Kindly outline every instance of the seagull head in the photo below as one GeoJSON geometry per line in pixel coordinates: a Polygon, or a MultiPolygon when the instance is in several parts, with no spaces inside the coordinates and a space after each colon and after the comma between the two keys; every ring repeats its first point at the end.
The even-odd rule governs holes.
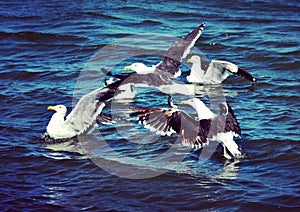
{"type": "Polygon", "coordinates": [[[151,67],[146,66],[145,64],[136,62],[136,63],[131,64],[130,66],[126,66],[124,69],[128,71],[129,70],[135,71],[135,72],[139,74],[141,73],[150,72],[148,71],[153,71],[153,68],[151,67]]]}
{"type": "Polygon", "coordinates": [[[200,99],[196,98],[192,98],[187,100],[181,101],[181,104],[189,105],[195,108],[196,108],[200,106],[206,107],[206,106],[200,99]]]}
{"type": "Polygon", "coordinates": [[[60,114],[65,115],[66,115],[67,111],[67,110],[66,106],[62,105],[58,105],[54,106],[50,106],[46,109],[49,110],[53,110],[60,114]]]}
{"type": "Polygon", "coordinates": [[[188,62],[186,63],[192,63],[192,64],[196,63],[200,63],[201,61],[200,57],[198,55],[194,55],[186,61],[188,62]]]}

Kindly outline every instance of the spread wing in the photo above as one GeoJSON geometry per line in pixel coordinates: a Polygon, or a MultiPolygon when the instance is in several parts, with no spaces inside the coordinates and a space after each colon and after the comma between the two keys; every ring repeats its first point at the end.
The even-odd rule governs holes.
{"type": "Polygon", "coordinates": [[[96,119],[99,114],[100,114],[102,110],[105,105],[104,102],[107,98],[110,95],[106,95],[111,91],[106,87],[104,88],[100,88],[93,91],[83,96],[77,103],[71,112],[67,117],[65,122],[64,123],[64,128],[68,130],[68,131],[72,131],[77,135],[84,133],[90,127],[95,124],[96,119]]]}
{"type": "Polygon", "coordinates": [[[101,112],[105,105],[105,101],[110,99],[114,97],[115,93],[122,82],[122,80],[113,83],[105,87],[96,89],[85,95],[79,100],[71,112],[66,118],[66,120],[64,123],[64,128],[70,131],[75,133],[77,135],[81,134],[91,127],[91,126],[95,124],[97,117],[101,112]]]}
{"type": "Polygon", "coordinates": [[[221,84],[229,75],[226,68],[227,62],[212,60],[207,69],[205,72],[204,77],[203,75],[204,82],[211,84],[221,84]]]}
{"type": "Polygon", "coordinates": [[[170,135],[176,132],[181,138],[183,145],[190,146],[194,148],[198,148],[203,147],[203,145],[207,143],[207,138],[206,140],[207,133],[204,132],[204,130],[199,128],[199,121],[197,121],[182,111],[179,110],[169,109],[141,108],[132,108],[138,111],[131,114],[131,116],[137,116],[139,119],[139,123],[144,125],[146,129],[147,128],[161,135],[170,135]]]}
{"type": "Polygon", "coordinates": [[[216,60],[212,60],[206,72],[205,76],[207,80],[211,80],[214,83],[220,83],[228,77],[228,75],[227,71],[228,71],[239,76],[243,77],[248,80],[252,82],[256,82],[256,78],[255,78],[249,73],[236,65],[231,63],[227,61],[216,60]]]}
{"type": "Polygon", "coordinates": [[[157,72],[152,72],[154,73],[141,74],[133,73],[128,76],[125,80],[123,80],[122,84],[129,83],[133,84],[138,87],[140,85],[146,85],[147,87],[151,86],[152,87],[157,87],[165,85],[171,85],[173,84],[172,80],[168,77],[157,72]]]}
{"type": "Polygon", "coordinates": [[[169,74],[174,77],[176,77],[180,75],[180,70],[179,68],[183,58],[185,58],[189,54],[191,49],[194,45],[197,40],[200,36],[204,28],[205,24],[206,23],[202,23],[202,24],[186,35],[186,36],[179,40],[174,43],[168,50],[166,54],[160,63],[157,64],[156,68],[158,71],[165,72],[169,74]]]}
{"type": "Polygon", "coordinates": [[[113,87],[117,87],[121,85],[130,84],[136,84],[134,85],[138,87],[138,85],[143,85],[158,87],[164,85],[172,85],[173,81],[168,77],[164,75],[162,75],[158,72],[156,72],[144,74],[130,73],[112,74],[112,72],[107,70],[108,69],[101,68],[102,72],[107,76],[112,77],[114,78],[113,83],[106,84],[108,85],[106,86],[113,87]]]}
{"type": "Polygon", "coordinates": [[[241,130],[239,124],[233,111],[230,105],[228,104],[227,103],[228,111],[228,112],[226,116],[226,121],[225,130],[226,132],[230,131],[234,132],[237,136],[240,136],[241,134],[241,130]]]}
{"type": "Polygon", "coordinates": [[[183,144],[195,148],[203,147],[206,143],[207,145],[209,139],[211,139],[219,133],[232,132],[236,136],[241,136],[241,130],[238,122],[235,116],[231,107],[226,103],[226,110],[224,114],[211,119],[202,119],[199,121],[194,119],[190,116],[184,112],[176,109],[145,108],[131,108],[137,111],[132,113],[131,116],[137,116],[139,119],[139,123],[144,125],[146,129],[147,128],[159,134],[164,136],[166,135],[170,136],[171,134],[176,133],[180,136],[183,144]]]}

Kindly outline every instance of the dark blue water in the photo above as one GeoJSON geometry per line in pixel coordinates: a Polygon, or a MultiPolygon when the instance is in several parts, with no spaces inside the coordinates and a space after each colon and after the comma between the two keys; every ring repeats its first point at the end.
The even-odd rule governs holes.
{"type": "MultiPolygon", "coordinates": [[[[239,211],[300,209],[300,174],[299,155],[300,115],[299,82],[300,64],[299,57],[300,5],[298,1],[180,1],[176,2],[128,1],[70,1],[1,1],[0,6],[0,98],[1,102],[0,137],[0,210],[33,211],[41,210],[84,211],[176,210],[239,211]],[[204,32],[196,45],[197,49],[209,59],[223,59],[238,64],[259,79],[254,91],[249,89],[250,84],[243,79],[232,76],[224,82],[223,89],[227,100],[231,105],[241,125],[243,136],[242,147],[246,157],[233,162],[223,161],[219,149],[208,161],[200,162],[198,153],[191,153],[178,144],[175,151],[168,152],[178,137],[159,137],[138,125],[132,120],[123,121],[113,126],[100,126],[95,136],[86,143],[82,140],[44,146],[39,138],[43,132],[52,114],[45,109],[50,105],[65,104],[71,109],[74,98],[104,84],[100,67],[112,69],[117,73],[137,59],[149,65],[156,64],[164,52],[176,38],[184,35],[202,22],[207,22],[204,32]],[[173,156],[182,156],[182,160],[172,160],[173,156]]],[[[130,105],[166,107],[166,96],[155,90],[147,89],[139,93],[130,105]]],[[[111,108],[123,109],[118,104],[111,108]]]]}

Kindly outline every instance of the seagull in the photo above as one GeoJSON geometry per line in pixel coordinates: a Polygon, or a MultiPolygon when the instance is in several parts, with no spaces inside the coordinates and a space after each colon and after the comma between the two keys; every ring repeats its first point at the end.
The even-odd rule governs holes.
{"type": "MultiPolygon", "coordinates": [[[[163,136],[169,136],[174,133],[177,133],[181,138],[182,144],[197,149],[208,145],[209,141],[218,141],[223,147],[223,154],[226,159],[239,158],[243,155],[242,154],[238,146],[234,140],[235,137],[241,137],[241,129],[231,107],[226,103],[220,103],[220,114],[218,115],[214,113],[198,98],[193,98],[181,102],[181,104],[191,105],[197,112],[198,119],[193,118],[185,112],[174,107],[166,109],[160,108],[131,108],[137,112],[132,112],[131,116],[138,117],[139,123],[143,125],[151,131],[163,136]]],[[[171,104],[169,97],[169,105],[171,104]]]]}
{"type": "Polygon", "coordinates": [[[131,83],[138,87],[154,87],[158,88],[162,92],[170,94],[175,93],[190,94],[194,92],[194,87],[190,87],[183,84],[174,83],[170,78],[175,78],[181,75],[180,65],[183,59],[189,54],[191,49],[202,33],[205,23],[203,23],[196,28],[185,36],[174,43],[167,51],[163,59],[156,65],[151,66],[147,66],[140,62],[136,62],[124,68],[126,71],[131,70],[135,72],[128,76],[127,83],[131,83]],[[135,74],[137,76],[132,76],[135,74]]]}
{"type": "Polygon", "coordinates": [[[201,59],[198,55],[194,55],[186,61],[188,62],[186,63],[192,63],[192,65],[190,75],[186,77],[187,81],[191,83],[208,84],[220,84],[229,76],[228,72],[241,76],[254,83],[256,82],[256,78],[255,78],[250,74],[241,68],[231,62],[219,60],[212,60],[208,66],[206,71],[201,68],[201,59]]]}
{"type": "Polygon", "coordinates": [[[56,112],[52,116],[46,128],[46,132],[44,134],[41,138],[62,139],[69,139],[82,134],[88,132],[91,127],[97,126],[97,121],[102,123],[108,122],[108,118],[104,114],[101,118],[101,113],[105,105],[105,101],[113,98],[119,87],[121,82],[115,82],[103,87],[96,89],[81,97],[71,112],[66,117],[67,111],[66,106],[61,104],[54,106],[50,106],[46,109],[56,112]]]}
{"type": "Polygon", "coordinates": [[[167,51],[163,59],[156,65],[149,67],[142,63],[133,63],[132,65],[128,66],[125,67],[125,70],[132,70],[139,74],[145,74],[155,72],[155,71],[175,78],[181,75],[181,73],[180,66],[183,59],[187,57],[187,56],[190,52],[191,48],[195,45],[195,43],[201,35],[205,25],[205,23],[203,23],[189,33],[184,37],[175,42],[167,51]]]}

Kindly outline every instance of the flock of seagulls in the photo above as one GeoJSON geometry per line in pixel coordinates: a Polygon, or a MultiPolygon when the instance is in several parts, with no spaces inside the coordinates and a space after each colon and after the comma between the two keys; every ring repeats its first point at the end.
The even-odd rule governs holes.
{"type": "Polygon", "coordinates": [[[171,95],[175,93],[191,95],[195,84],[219,84],[228,77],[228,72],[241,76],[250,81],[255,83],[256,79],[250,74],[241,68],[234,64],[226,61],[216,60],[211,61],[206,70],[201,69],[201,59],[198,55],[194,55],[187,60],[188,63],[192,63],[190,74],[186,77],[187,83],[176,83],[175,78],[181,77],[181,72],[180,67],[183,60],[187,58],[192,48],[202,33],[206,23],[202,23],[192,31],[185,36],[174,43],[167,51],[165,55],[159,63],[150,67],[140,62],[136,62],[124,68],[127,71],[132,70],[132,73],[126,73],[115,76],[108,71],[104,70],[111,77],[106,83],[104,87],[96,89],[82,97],[77,103],[71,112],[66,117],[67,109],[64,105],[49,106],[47,109],[55,111],[50,120],[46,128],[43,138],[48,138],[56,140],[63,139],[69,139],[86,133],[92,128],[98,125],[102,111],[107,101],[117,98],[118,94],[122,94],[128,97],[133,91],[132,87],[153,87],[169,96],[169,108],[132,108],[131,116],[137,118],[140,124],[162,136],[169,136],[176,132],[180,137],[183,145],[196,149],[201,148],[209,144],[210,141],[218,141],[223,147],[223,156],[228,159],[237,158],[242,156],[240,149],[234,140],[235,137],[241,137],[241,129],[233,111],[229,104],[225,102],[220,104],[220,113],[217,114],[212,111],[198,98],[192,98],[180,103],[189,105],[195,109],[198,115],[197,119],[193,118],[190,114],[178,108],[178,105],[173,104],[171,95]]]}

